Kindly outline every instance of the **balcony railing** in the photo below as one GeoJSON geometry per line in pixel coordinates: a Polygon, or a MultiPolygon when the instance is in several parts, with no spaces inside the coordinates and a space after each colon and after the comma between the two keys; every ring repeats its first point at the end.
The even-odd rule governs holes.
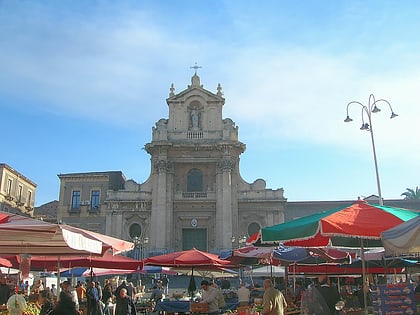
{"type": "Polygon", "coordinates": [[[207,192],[183,192],[182,194],[182,198],[190,199],[193,198],[195,199],[200,198],[207,198],[207,192]]]}

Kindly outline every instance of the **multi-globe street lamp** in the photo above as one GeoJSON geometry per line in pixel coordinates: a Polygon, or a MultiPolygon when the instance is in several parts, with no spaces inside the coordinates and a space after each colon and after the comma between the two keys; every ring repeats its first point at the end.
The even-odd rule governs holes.
{"type": "MultiPolygon", "coordinates": [[[[361,108],[361,114],[362,124],[359,130],[370,131],[371,140],[374,162],[376,177],[377,186],[379,201],[379,203],[382,207],[383,203],[378,166],[376,152],[374,137],[372,122],[372,113],[377,113],[381,111],[376,104],[383,102],[387,104],[391,112],[390,119],[397,117],[398,115],[394,113],[390,103],[384,99],[380,99],[376,100],[373,94],[370,94],[367,106],[358,101],[352,101],[347,104],[347,114],[346,118],[343,122],[351,122],[352,120],[349,115],[349,107],[352,105],[359,105],[361,108]],[[365,121],[365,115],[367,116],[368,122],[365,121]]],[[[363,241],[361,239],[361,248],[363,283],[363,296],[365,308],[364,312],[367,314],[367,290],[364,288],[368,286],[366,276],[366,271],[364,253],[363,241]]]]}
{"type": "Polygon", "coordinates": [[[241,248],[246,242],[246,235],[242,235],[237,237],[233,236],[231,237],[232,247],[233,250],[235,247],[236,242],[237,244],[237,248],[241,248]]]}
{"type": "Polygon", "coordinates": [[[376,100],[373,94],[370,94],[368,103],[369,104],[365,105],[358,101],[352,101],[347,104],[347,116],[344,122],[351,122],[352,120],[349,115],[349,107],[352,105],[359,105],[361,108],[361,114],[362,124],[360,130],[370,131],[371,140],[376,176],[377,187],[379,200],[379,204],[383,206],[383,201],[382,197],[380,181],[378,166],[376,152],[374,137],[372,122],[372,113],[377,113],[381,111],[377,106],[378,103],[383,102],[387,104],[391,113],[390,120],[398,116],[393,110],[390,103],[384,99],[380,99],[376,100]],[[365,121],[365,115],[367,116],[368,122],[365,121]]]}
{"type": "MultiPolygon", "coordinates": [[[[141,260],[144,258],[144,249],[145,245],[147,245],[149,241],[149,238],[147,237],[135,236],[133,237],[134,249],[134,259],[141,260]]],[[[137,275],[138,286],[141,287],[141,280],[139,272],[137,275]]]]}

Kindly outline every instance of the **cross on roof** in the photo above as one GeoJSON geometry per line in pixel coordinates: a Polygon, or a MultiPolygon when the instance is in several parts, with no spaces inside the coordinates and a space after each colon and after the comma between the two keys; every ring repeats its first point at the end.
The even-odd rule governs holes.
{"type": "Polygon", "coordinates": [[[200,68],[202,68],[202,66],[198,66],[196,61],[195,64],[196,65],[189,67],[195,70],[195,75],[197,75],[197,70],[200,68]]]}

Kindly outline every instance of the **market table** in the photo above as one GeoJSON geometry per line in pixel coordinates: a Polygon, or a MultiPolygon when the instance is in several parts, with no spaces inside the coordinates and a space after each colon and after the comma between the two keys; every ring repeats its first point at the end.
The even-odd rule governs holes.
{"type": "Polygon", "coordinates": [[[154,311],[163,311],[169,313],[189,313],[190,311],[190,301],[158,301],[156,305],[154,311]]]}

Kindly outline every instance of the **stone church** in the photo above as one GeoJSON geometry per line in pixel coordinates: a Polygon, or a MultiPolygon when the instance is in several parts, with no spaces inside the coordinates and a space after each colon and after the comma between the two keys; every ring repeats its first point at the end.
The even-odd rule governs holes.
{"type": "Polygon", "coordinates": [[[258,179],[249,184],[241,177],[239,166],[240,156],[246,149],[246,145],[238,140],[238,128],[232,119],[223,117],[223,107],[225,103],[221,85],[217,85],[216,94],[204,89],[200,82],[200,77],[195,73],[186,89],[176,94],[173,83],[166,101],[169,109],[168,118],[159,119],[152,129],[152,140],[144,146],[151,159],[151,173],[148,179],[143,183],[127,180],[122,172],[117,171],[59,174],[60,186],[58,213],[57,217],[60,221],[124,239],[135,241],[141,252],[141,257],[194,248],[216,253],[242,245],[244,240],[264,226],[283,223],[286,200],[283,194],[283,189],[267,189],[264,179],[258,179]]]}

